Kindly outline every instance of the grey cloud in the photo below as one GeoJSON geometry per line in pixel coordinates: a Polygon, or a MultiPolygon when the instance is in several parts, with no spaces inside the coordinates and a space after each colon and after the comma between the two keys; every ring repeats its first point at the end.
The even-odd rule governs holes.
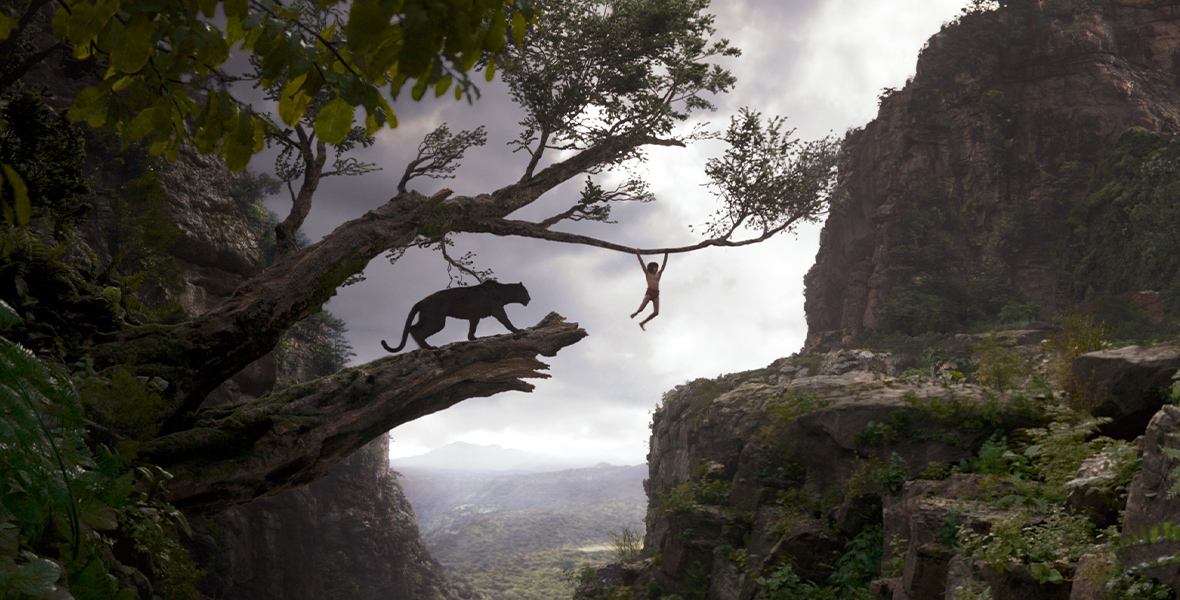
{"type": "MultiPolygon", "coordinates": [[[[517,327],[532,325],[551,310],[583,325],[590,337],[550,359],[552,379],[537,381],[534,394],[510,394],[474,400],[393,430],[394,453],[416,453],[457,440],[539,450],[561,446],[563,451],[641,463],[646,453],[648,415],[668,388],[692,379],[759,367],[801,348],[806,329],[802,309],[802,276],[814,259],[819,226],[805,226],[798,234],[751,247],[672,256],[662,285],[661,314],[643,333],[628,316],[643,297],[644,281],[633,256],[596,248],[478,235],[456,238],[458,253],[472,251],[504,281],[524,281],[534,299],[528,306],[510,305],[507,312],[517,327]]],[[[838,61],[891,61],[902,79],[914,60],[913,50],[883,57],[873,38],[840,49],[855,56],[806,54],[807,70],[801,70],[808,30],[836,4],[858,10],[890,3],[892,10],[922,12],[931,24],[954,15],[946,0],[815,0],[795,2],[748,0],[715,4],[719,33],[745,49],[745,56],[731,63],[741,78],[736,92],[718,100],[719,113],[706,116],[719,129],[740,105],[788,115],[805,138],[860,125],[875,106],[874,72],[840,67],[838,61]],[[833,82],[847,77],[856,111],[835,104],[810,74],[826,64],[833,82]]],[[[427,194],[445,186],[465,195],[490,191],[519,177],[526,161],[504,144],[515,137],[520,114],[498,83],[484,86],[484,97],[473,105],[441,99],[415,103],[403,97],[395,105],[401,127],[381,134],[378,144],[357,157],[383,166],[382,173],[325,180],[304,231],[313,240],[386,201],[423,135],[445,120],[453,131],[487,125],[488,145],[470,152],[454,181],[418,180],[413,186],[427,194]]],[[[716,142],[689,149],[658,149],[644,167],[660,202],[617,207],[618,225],[585,224],[573,229],[622,244],[653,247],[687,244],[697,239],[685,226],[702,224],[708,216],[708,190],[700,186],[706,151],[721,151],[716,142]]],[[[399,339],[412,303],[447,284],[445,265],[436,252],[413,250],[393,266],[379,257],[366,268],[367,281],[342,289],[326,307],[347,323],[357,365],[385,355],[378,341],[399,339]]],[[[515,216],[537,219],[558,212],[575,199],[583,178],[576,179],[515,216]]],[[[454,322],[430,341],[437,344],[464,339],[466,324],[454,322]]],[[[493,319],[480,323],[481,336],[504,332],[493,319]]],[[[270,171],[270,161],[260,157],[253,168],[270,171]]],[[[285,211],[282,198],[268,204],[285,211]]]]}

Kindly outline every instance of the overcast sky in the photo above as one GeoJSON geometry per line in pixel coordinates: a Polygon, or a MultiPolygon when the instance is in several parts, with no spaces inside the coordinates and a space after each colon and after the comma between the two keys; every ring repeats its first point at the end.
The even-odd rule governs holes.
{"type": "MultiPolygon", "coordinates": [[[[754,246],[672,255],[661,283],[661,314],[642,331],[629,317],[642,299],[646,284],[635,256],[602,249],[470,234],[456,239],[456,254],[475,251],[480,268],[491,268],[500,282],[523,282],[533,298],[529,306],[509,305],[506,312],[517,327],[531,326],[552,310],[581,325],[590,336],[549,360],[551,379],[534,380],[536,391],[472,400],[396,428],[392,433],[391,457],[416,455],[458,440],[622,464],[645,462],[651,415],[665,391],[693,379],[758,368],[801,349],[806,334],[802,280],[818,249],[819,226],[805,226],[796,233],[754,246]]],[[[743,50],[743,57],[724,61],[739,79],[732,93],[715,99],[718,112],[698,115],[689,125],[708,120],[719,130],[741,106],[784,117],[802,139],[838,135],[873,119],[882,88],[903,86],[914,71],[917,54],[925,40],[956,15],[967,0],[730,0],[714,2],[718,32],[743,50]]],[[[519,178],[527,161],[504,144],[517,136],[520,115],[499,86],[485,84],[483,98],[472,104],[443,100],[395,103],[401,127],[380,133],[376,147],[356,156],[384,167],[383,171],[353,178],[328,178],[321,185],[304,231],[312,241],[388,200],[422,137],[444,121],[454,131],[487,125],[488,145],[469,152],[454,180],[417,179],[410,186],[428,195],[446,186],[465,196],[488,192],[519,178]]],[[[615,208],[616,225],[594,224],[582,232],[625,245],[652,248],[699,242],[686,226],[704,224],[714,199],[703,184],[705,160],[722,152],[717,142],[690,147],[652,149],[643,171],[660,201],[615,208]]],[[[342,289],[326,308],[347,323],[357,365],[386,356],[378,340],[397,342],[410,307],[421,298],[448,285],[446,266],[438,252],[413,250],[395,264],[379,257],[369,264],[363,282],[342,289]]],[[[544,218],[568,207],[582,184],[578,177],[513,217],[544,218]]],[[[446,329],[429,340],[434,346],[465,339],[467,322],[450,320],[446,329]]],[[[480,336],[506,332],[493,318],[480,321],[480,336]]],[[[267,202],[278,214],[286,214],[290,202],[279,196],[267,202]]],[[[272,165],[259,158],[250,167],[274,173],[272,165]]]]}

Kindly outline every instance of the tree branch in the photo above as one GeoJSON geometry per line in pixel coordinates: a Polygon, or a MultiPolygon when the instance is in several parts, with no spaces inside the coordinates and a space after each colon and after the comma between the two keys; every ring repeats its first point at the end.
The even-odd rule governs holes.
{"type": "MultiPolygon", "coordinates": [[[[499,218],[481,218],[479,219],[466,219],[453,224],[454,230],[475,233],[486,233],[503,237],[512,236],[533,238],[565,243],[586,245],[628,253],[634,253],[636,248],[619,244],[583,235],[550,230],[537,223],[499,218]]],[[[765,230],[758,237],[735,241],[728,238],[733,232],[723,237],[712,238],[693,245],[667,248],[643,249],[637,250],[642,254],[681,253],[699,250],[710,247],[738,247],[762,242],[791,227],[798,219],[794,218],[773,229],[765,230]]]]}
{"type": "Polygon", "coordinates": [[[548,367],[537,356],[550,357],[588,335],[585,331],[552,312],[535,326],[513,334],[499,335],[391,356],[248,402],[205,409],[195,414],[195,427],[151,440],[140,449],[140,457],[167,470],[175,476],[168,486],[168,500],[187,514],[210,514],[320,479],[336,463],[378,436],[399,425],[466,400],[512,390],[528,392],[534,387],[523,379],[549,377],[540,371],[548,367]]]}
{"type": "Polygon", "coordinates": [[[588,171],[594,167],[605,165],[616,161],[639,147],[649,145],[686,147],[681,140],[659,138],[651,136],[628,137],[610,138],[567,159],[550,165],[528,179],[504,187],[492,193],[492,197],[498,205],[509,207],[509,213],[529,204],[545,193],[575,176],[588,171]]]}

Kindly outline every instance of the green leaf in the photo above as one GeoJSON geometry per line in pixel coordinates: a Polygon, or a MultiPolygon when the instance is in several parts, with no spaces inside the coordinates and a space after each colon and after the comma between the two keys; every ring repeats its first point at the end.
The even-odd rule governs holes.
{"type": "Polygon", "coordinates": [[[485,81],[491,82],[495,75],[496,69],[495,65],[495,61],[489,61],[487,68],[485,72],[485,81]]]}
{"type": "Polygon", "coordinates": [[[2,300],[0,300],[0,328],[6,328],[20,323],[23,321],[17,312],[12,307],[2,300]]]}
{"type": "Polygon", "coordinates": [[[446,93],[447,90],[452,82],[452,77],[448,74],[434,84],[434,94],[436,98],[441,96],[446,93]]]}
{"type": "Polygon", "coordinates": [[[15,20],[7,15],[0,12],[0,40],[7,39],[17,24],[15,20]]]}
{"type": "Polygon", "coordinates": [[[305,112],[311,97],[305,93],[302,87],[307,78],[306,73],[290,80],[286,86],[280,98],[278,107],[280,116],[284,123],[292,127],[296,125],[305,112]]]}
{"type": "Polygon", "coordinates": [[[75,57],[80,58],[88,58],[91,53],[90,45],[104,28],[119,9],[119,0],[111,0],[106,2],[100,1],[93,3],[84,1],[71,3],[72,12],[66,23],[66,35],[75,45],[75,57]]]}
{"type": "Polygon", "coordinates": [[[137,13],[118,36],[110,56],[111,66],[114,70],[124,73],[137,73],[146,65],[152,53],[153,47],[153,37],[156,27],[156,23],[144,13],[137,13]]]}
{"type": "Polygon", "coordinates": [[[488,32],[484,46],[489,52],[496,53],[502,49],[505,43],[507,30],[507,21],[503,9],[499,9],[491,20],[491,26],[488,32]]]}
{"type": "Polygon", "coordinates": [[[197,0],[201,11],[207,17],[214,17],[216,14],[218,0],[197,0]]]}
{"type": "Polygon", "coordinates": [[[514,42],[518,47],[522,44],[527,28],[527,22],[523,15],[519,12],[516,12],[513,16],[512,21],[514,42]]]}
{"type": "Polygon", "coordinates": [[[248,17],[248,0],[224,0],[223,5],[223,9],[227,17],[235,17],[239,20],[239,24],[243,20],[248,17]]]}
{"type": "Polygon", "coordinates": [[[60,576],[60,567],[51,561],[40,557],[34,557],[27,563],[17,566],[8,583],[9,587],[30,596],[43,598],[52,593],[56,588],[55,583],[60,576]]]}
{"type": "Polygon", "coordinates": [[[393,15],[393,3],[379,0],[359,0],[352,3],[349,12],[349,18],[345,28],[347,48],[354,51],[366,51],[377,47],[390,25],[390,21],[393,15]]]}
{"type": "Polygon", "coordinates": [[[148,107],[142,111],[127,124],[123,129],[123,136],[130,140],[137,140],[145,136],[153,130],[153,113],[156,107],[148,107]]]}
{"type": "Polygon", "coordinates": [[[239,115],[238,122],[232,135],[228,136],[223,147],[223,154],[226,160],[227,167],[232,171],[239,170],[247,165],[252,154],[254,127],[253,121],[248,112],[244,112],[239,115]]]}
{"type": "Polygon", "coordinates": [[[112,530],[118,528],[118,515],[116,511],[109,506],[99,500],[91,498],[82,503],[79,509],[79,519],[87,525],[96,530],[112,530]]]}
{"type": "Polygon", "coordinates": [[[314,129],[317,136],[326,143],[335,144],[342,143],[352,127],[354,112],[354,107],[337,96],[325,105],[317,117],[314,129]]]}
{"type": "Polygon", "coordinates": [[[2,167],[3,172],[13,192],[14,198],[12,203],[17,225],[24,226],[28,224],[31,214],[31,205],[26,184],[20,176],[13,168],[5,163],[2,167]]]}
{"type": "Polygon", "coordinates": [[[411,90],[411,96],[416,102],[422,99],[428,86],[428,80],[424,77],[417,81],[411,90]]]}

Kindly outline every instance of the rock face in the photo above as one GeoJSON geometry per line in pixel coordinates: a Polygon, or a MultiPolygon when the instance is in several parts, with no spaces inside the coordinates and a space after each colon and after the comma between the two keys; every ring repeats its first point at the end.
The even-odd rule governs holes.
{"type": "Polygon", "coordinates": [[[184,144],[178,161],[164,164],[159,172],[159,179],[168,201],[167,212],[169,219],[179,230],[179,238],[170,250],[178,260],[184,289],[179,299],[190,312],[200,314],[231,293],[243,281],[265,267],[259,235],[243,218],[245,208],[234,197],[249,178],[249,172],[230,172],[219,158],[200,154],[190,145],[184,144]]]}
{"type": "Polygon", "coordinates": [[[453,600],[471,596],[462,594],[442,578],[440,565],[430,557],[418,536],[417,521],[388,462],[388,436],[383,436],[333,468],[327,477],[311,485],[255,502],[230,512],[205,525],[204,563],[213,567],[202,585],[204,592],[215,598],[234,599],[319,600],[324,598],[453,600]]]}
{"type": "MultiPolygon", "coordinates": [[[[1174,553],[1180,542],[1118,546],[1101,530],[1117,525],[1128,535],[1164,522],[1180,523],[1180,501],[1168,494],[1179,462],[1163,448],[1180,448],[1180,408],[1165,404],[1136,444],[1092,436],[1100,421],[1060,407],[1046,388],[1000,389],[966,383],[962,375],[894,377],[898,361],[882,352],[838,349],[823,355],[793,355],[759,370],[690,382],[669,392],[653,416],[644,559],[600,568],[597,580],[583,580],[577,596],[596,600],[632,596],[652,600],[671,594],[702,600],[745,600],[800,597],[845,597],[905,600],[992,598],[999,600],[1067,600],[1166,597],[1155,582],[1119,578],[1115,558],[1131,566],[1174,553]]],[[[1138,381],[1159,381],[1174,371],[1168,364],[1134,359],[1153,352],[1133,347],[1104,353],[1138,364],[1138,370],[1114,369],[1104,380],[1109,390],[1125,389],[1138,381]]],[[[1143,573],[1173,586],[1180,584],[1180,567],[1173,565],[1143,573]]],[[[1126,429],[1133,416],[1122,415],[1112,423],[1126,429]]]]}
{"type": "MultiPolygon", "coordinates": [[[[857,343],[879,327],[880,310],[898,286],[952,298],[951,288],[969,303],[980,285],[1040,304],[1043,314],[1055,313],[1061,300],[1054,290],[1054,250],[1066,233],[1069,209],[1085,198],[1090,176],[1124,131],[1135,126],[1173,136],[1180,128],[1180,9],[1174,3],[1139,0],[1096,0],[1070,3],[1021,0],[994,12],[970,15],[931,38],[918,61],[916,75],[903,89],[884,93],[877,119],[846,137],[847,160],[839,176],[848,195],[832,206],[815,264],[806,277],[807,350],[812,351],[857,343]]],[[[980,315],[957,315],[964,318],[994,317],[1000,306],[983,306],[980,315]]],[[[958,322],[930,322],[926,329],[954,331],[958,322]]]]}

